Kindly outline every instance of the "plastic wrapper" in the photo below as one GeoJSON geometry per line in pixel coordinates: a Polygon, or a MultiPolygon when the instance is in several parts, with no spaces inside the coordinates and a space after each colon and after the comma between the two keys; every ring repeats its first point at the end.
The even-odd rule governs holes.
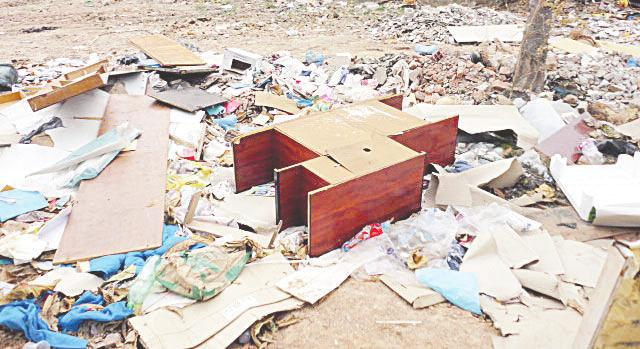
{"type": "Polygon", "coordinates": [[[390,226],[389,232],[389,236],[394,246],[396,253],[401,260],[407,261],[413,252],[417,252],[421,255],[426,257],[430,260],[443,259],[447,256],[451,241],[453,241],[459,229],[459,225],[454,215],[451,211],[443,211],[435,208],[424,210],[408,219],[398,222],[390,226]]]}
{"type": "Polygon", "coordinates": [[[603,164],[605,160],[603,155],[598,149],[595,139],[586,139],[578,146],[585,159],[587,160],[588,164],[595,165],[599,165],[603,164]]]}
{"type": "Polygon", "coordinates": [[[345,252],[349,251],[361,242],[373,237],[381,235],[385,232],[389,232],[389,222],[382,223],[375,223],[366,225],[366,226],[352,238],[346,242],[342,246],[342,250],[345,252]]]}

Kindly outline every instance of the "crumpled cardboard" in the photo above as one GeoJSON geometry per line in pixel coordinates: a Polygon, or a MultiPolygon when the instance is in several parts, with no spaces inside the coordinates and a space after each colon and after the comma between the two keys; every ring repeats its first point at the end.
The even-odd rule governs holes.
{"type": "Polygon", "coordinates": [[[238,278],[217,296],[209,300],[191,305],[176,311],[164,308],[145,315],[132,318],[128,321],[138,333],[143,344],[147,349],[170,348],[226,348],[231,343],[256,321],[272,313],[294,309],[304,304],[275,287],[275,283],[294,271],[286,259],[280,254],[273,254],[246,266],[238,278]]]}

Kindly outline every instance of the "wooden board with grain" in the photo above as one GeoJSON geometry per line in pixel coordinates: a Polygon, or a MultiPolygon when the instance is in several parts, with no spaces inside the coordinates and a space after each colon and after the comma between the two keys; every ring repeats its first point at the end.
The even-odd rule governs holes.
{"type": "Polygon", "coordinates": [[[385,221],[391,218],[402,219],[419,210],[421,206],[422,186],[422,177],[424,173],[425,154],[423,153],[410,159],[356,178],[310,192],[308,199],[309,255],[318,256],[339,247],[367,224],[385,221]]]}
{"type": "Polygon", "coordinates": [[[102,60],[97,62],[90,65],[86,66],[80,68],[69,72],[64,75],[65,80],[74,80],[83,76],[91,74],[101,74],[106,72],[106,65],[108,64],[108,60],[102,60]]]}
{"type": "Polygon", "coordinates": [[[106,84],[106,79],[99,74],[92,74],[74,81],[67,83],[60,87],[52,87],[54,89],[34,96],[27,99],[30,106],[33,111],[37,111],[70,98],[100,87],[106,84]]]}
{"type": "Polygon", "coordinates": [[[273,146],[275,130],[269,128],[241,136],[233,141],[232,146],[233,155],[236,192],[242,192],[256,185],[263,184],[269,182],[273,179],[273,172],[275,165],[273,146]]]}
{"type": "Polygon", "coordinates": [[[156,34],[158,35],[151,35],[139,36],[131,38],[130,42],[141,50],[146,54],[160,63],[161,66],[177,66],[200,65],[207,64],[202,59],[192,52],[175,41],[163,35],[156,34]]]}
{"type": "Polygon", "coordinates": [[[152,98],[144,96],[111,95],[100,130],[101,134],[125,122],[143,131],[138,141],[136,150],[119,154],[95,179],[82,182],[77,195],[77,202],[73,209],[59,247],[54,257],[54,264],[67,263],[95,258],[100,256],[152,249],[161,246],[164,217],[164,202],[166,182],[167,156],[169,141],[169,109],[156,104],[152,98]]]}

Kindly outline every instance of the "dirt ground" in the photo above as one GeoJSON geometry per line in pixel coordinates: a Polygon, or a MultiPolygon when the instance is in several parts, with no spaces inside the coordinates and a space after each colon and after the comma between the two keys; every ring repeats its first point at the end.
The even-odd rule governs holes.
{"type": "MultiPolygon", "coordinates": [[[[92,53],[112,59],[138,51],[126,40],[131,36],[149,33],[166,34],[197,50],[221,52],[225,47],[238,47],[263,54],[284,50],[300,55],[309,49],[327,54],[346,52],[358,55],[380,55],[386,52],[412,51],[412,45],[394,42],[379,42],[369,38],[365,24],[366,19],[380,14],[355,8],[353,2],[343,8],[335,5],[317,8],[311,13],[304,6],[294,10],[286,10],[286,6],[272,1],[201,1],[65,0],[17,0],[13,1],[0,1],[0,24],[0,62],[22,60],[38,63],[57,58],[86,58],[92,53]],[[55,29],[25,33],[44,26],[55,29]],[[297,35],[287,35],[289,29],[297,30],[297,35]]],[[[490,348],[490,336],[496,333],[490,322],[445,303],[417,311],[380,282],[364,282],[350,279],[318,304],[293,312],[301,321],[276,333],[275,348],[325,348],[329,347],[358,348],[490,348]],[[378,325],[375,320],[401,320],[422,321],[416,325],[378,325]]],[[[20,348],[25,341],[22,335],[0,330],[0,348],[20,348]]]]}

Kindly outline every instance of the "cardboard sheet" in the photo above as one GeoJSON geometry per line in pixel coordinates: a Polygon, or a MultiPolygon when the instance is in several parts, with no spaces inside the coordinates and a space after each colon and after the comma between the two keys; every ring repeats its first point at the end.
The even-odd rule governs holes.
{"type": "Polygon", "coordinates": [[[511,268],[519,268],[537,262],[539,259],[538,255],[528,246],[525,240],[506,224],[500,224],[491,226],[491,230],[497,246],[499,257],[511,268]]]}
{"type": "Polygon", "coordinates": [[[149,96],[154,98],[159,101],[190,112],[195,112],[208,107],[226,102],[228,100],[219,95],[209,93],[199,88],[184,88],[186,89],[161,91],[159,92],[154,91],[149,94],[149,96]]]}
{"type": "Polygon", "coordinates": [[[550,45],[557,49],[571,53],[578,54],[592,54],[598,51],[598,48],[583,42],[564,37],[555,37],[549,39],[550,45]]]}
{"type": "Polygon", "coordinates": [[[522,292],[522,288],[520,283],[510,270],[507,264],[503,262],[498,253],[498,247],[491,231],[482,231],[474,240],[465,255],[459,271],[466,272],[471,272],[476,274],[478,281],[478,286],[481,293],[491,296],[500,301],[506,301],[518,297],[522,292]]]}
{"type": "Polygon", "coordinates": [[[635,45],[621,44],[609,41],[600,41],[600,40],[596,42],[605,49],[626,55],[630,55],[636,57],[640,56],[640,45],[635,45]]]}
{"type": "Polygon", "coordinates": [[[435,204],[442,205],[477,206],[491,202],[507,202],[477,187],[481,185],[489,185],[490,187],[501,188],[515,184],[519,176],[523,174],[523,170],[521,166],[515,158],[496,161],[459,173],[449,173],[443,170],[439,170],[439,173],[432,175],[436,178],[429,186],[429,191],[435,191],[435,204]]]}
{"type": "Polygon", "coordinates": [[[562,280],[589,287],[596,287],[600,273],[603,267],[607,257],[606,252],[599,248],[581,242],[570,240],[561,240],[556,242],[556,246],[565,271],[561,276],[562,280]]]}
{"type": "Polygon", "coordinates": [[[639,140],[640,138],[640,119],[636,119],[636,120],[626,123],[617,127],[618,131],[619,131],[625,135],[631,137],[631,139],[635,140],[639,140]]]}
{"type": "Polygon", "coordinates": [[[496,25],[474,26],[448,26],[447,28],[457,43],[462,43],[481,42],[492,41],[498,39],[503,42],[518,42],[522,41],[524,29],[524,25],[496,25]]]}
{"type": "Polygon", "coordinates": [[[388,287],[410,304],[416,309],[421,309],[436,304],[440,303],[446,300],[438,293],[417,283],[413,284],[398,281],[393,277],[389,275],[381,275],[380,280],[388,287]]]}
{"type": "Polygon", "coordinates": [[[297,114],[300,110],[294,101],[284,96],[280,96],[265,92],[257,91],[255,94],[255,105],[260,106],[264,106],[277,109],[285,112],[289,114],[297,114]]]}
{"type": "Polygon", "coordinates": [[[604,225],[628,227],[640,226],[640,151],[633,156],[620,155],[615,165],[594,165],[568,166],[566,159],[556,155],[551,158],[550,171],[559,186],[581,218],[588,221],[595,216],[591,223],[598,225],[604,225]]]}
{"type": "Polygon", "coordinates": [[[385,255],[385,251],[380,242],[387,237],[384,235],[372,238],[361,243],[355,248],[345,253],[340,250],[335,250],[313,259],[316,265],[307,266],[298,270],[294,273],[288,275],[277,283],[277,287],[299,299],[307,302],[313,304],[326,295],[338,287],[358,268],[363,265],[380,257],[385,255]]]}
{"type": "Polygon", "coordinates": [[[187,228],[197,231],[208,233],[216,237],[216,242],[219,240],[232,241],[237,240],[241,240],[246,237],[256,242],[264,248],[268,248],[271,238],[270,236],[262,235],[243,230],[236,228],[218,224],[201,220],[195,219],[187,224],[187,228]]]}
{"type": "Polygon", "coordinates": [[[130,126],[142,130],[142,135],[139,139],[136,151],[122,153],[93,180],[82,182],[77,196],[78,201],[71,214],[61,242],[54,258],[54,263],[65,263],[73,261],[84,260],[101,256],[155,248],[160,246],[162,241],[162,226],[164,219],[164,198],[165,194],[169,119],[169,110],[153,104],[153,99],[143,96],[112,95],[102,126],[102,132],[128,121],[130,126]]]}
{"type": "Polygon", "coordinates": [[[531,248],[535,252],[538,257],[538,261],[530,264],[526,266],[526,269],[542,272],[555,275],[564,274],[564,269],[556,248],[555,244],[547,232],[544,231],[538,234],[526,235],[522,236],[522,238],[525,242],[527,246],[531,248]]]}
{"type": "Polygon", "coordinates": [[[156,60],[163,66],[197,65],[202,65],[206,63],[198,56],[173,40],[163,35],[158,34],[154,35],[137,36],[130,39],[131,43],[139,48],[146,54],[156,60]]]}
{"type": "Polygon", "coordinates": [[[166,309],[160,309],[146,315],[130,318],[130,323],[138,333],[146,348],[153,349],[164,348],[168,349],[185,348],[225,348],[230,344],[257,320],[276,311],[290,310],[301,306],[302,302],[295,300],[288,294],[276,288],[274,284],[294,270],[282,255],[274,254],[245,266],[237,279],[214,298],[188,306],[177,312],[166,309]]]}
{"type": "Polygon", "coordinates": [[[248,225],[255,229],[276,225],[275,204],[275,197],[257,196],[240,193],[242,194],[231,194],[225,197],[223,201],[214,203],[214,206],[220,210],[220,215],[231,218],[236,217],[238,222],[248,225]]]}
{"type": "Polygon", "coordinates": [[[459,115],[458,128],[470,134],[475,134],[492,131],[511,130],[517,135],[517,143],[516,145],[524,149],[529,149],[537,144],[539,135],[537,130],[524,119],[515,106],[511,105],[436,105],[420,103],[403,111],[428,121],[438,121],[455,115],[459,115]]]}

